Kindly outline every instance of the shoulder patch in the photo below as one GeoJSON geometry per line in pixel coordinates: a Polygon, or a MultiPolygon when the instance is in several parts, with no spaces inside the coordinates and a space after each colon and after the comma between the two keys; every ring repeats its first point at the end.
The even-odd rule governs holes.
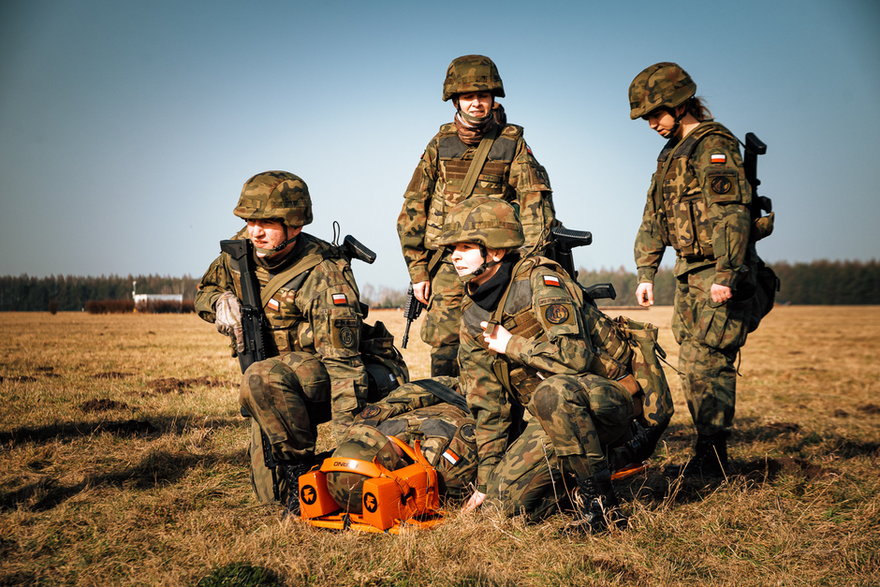
{"type": "Polygon", "coordinates": [[[267,303],[267,307],[272,310],[274,311],[278,311],[280,309],[280,305],[279,301],[274,298],[271,298],[267,303]]]}
{"type": "Polygon", "coordinates": [[[561,324],[567,321],[570,315],[569,309],[566,305],[555,303],[548,305],[545,310],[545,317],[548,322],[552,324],[561,324]]]}
{"type": "Polygon", "coordinates": [[[332,296],[332,300],[334,305],[347,305],[348,302],[347,297],[344,293],[333,293],[332,296]]]}
{"type": "Polygon", "coordinates": [[[561,287],[561,283],[558,277],[554,275],[544,275],[543,280],[544,284],[548,286],[561,287]]]}
{"type": "Polygon", "coordinates": [[[712,153],[710,156],[710,162],[713,164],[725,164],[727,160],[727,157],[725,153],[712,153]]]}

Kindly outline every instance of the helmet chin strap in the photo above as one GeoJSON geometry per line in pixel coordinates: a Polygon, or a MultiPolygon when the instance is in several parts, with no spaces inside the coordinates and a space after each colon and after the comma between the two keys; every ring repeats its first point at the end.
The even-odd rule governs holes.
{"type": "Polygon", "coordinates": [[[680,113],[676,113],[677,108],[670,112],[673,116],[674,120],[674,124],[670,131],[670,136],[676,136],[681,126],[681,121],[686,113],[686,109],[682,108],[680,113]]]}
{"type": "Polygon", "coordinates": [[[478,127],[486,123],[493,114],[492,110],[494,106],[494,99],[486,115],[482,117],[474,117],[464,112],[460,107],[459,99],[455,97],[454,104],[459,115],[464,121],[473,126],[478,127]]]}
{"type": "MultiPolygon", "coordinates": [[[[253,247],[257,253],[262,253],[264,256],[269,257],[276,254],[285,248],[292,243],[295,242],[298,237],[298,234],[294,236],[285,240],[281,243],[275,247],[271,248],[267,248],[253,247]]],[[[286,229],[289,228],[286,224],[286,229]]]]}
{"type": "Polygon", "coordinates": [[[462,282],[466,284],[470,283],[473,279],[481,275],[492,267],[501,263],[502,260],[488,261],[488,251],[484,245],[480,244],[479,246],[483,260],[483,263],[476,269],[472,273],[458,277],[462,282]]]}

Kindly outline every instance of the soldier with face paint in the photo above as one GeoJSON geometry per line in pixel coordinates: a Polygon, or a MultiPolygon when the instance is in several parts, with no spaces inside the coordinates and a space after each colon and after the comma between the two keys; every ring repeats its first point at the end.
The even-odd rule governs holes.
{"type": "MultiPolygon", "coordinates": [[[[459,347],[460,382],[476,422],[475,434],[479,459],[476,488],[465,509],[477,508],[489,494],[502,500],[517,499],[516,470],[523,454],[555,454],[559,469],[541,481],[547,484],[568,478],[576,487],[571,498],[579,518],[574,527],[586,531],[602,531],[607,524],[626,525],[612,486],[607,450],[631,441],[638,386],[630,370],[633,349],[621,339],[608,318],[584,301],[582,291],[553,260],[519,253],[524,241],[522,227],[513,206],[497,198],[475,197],[452,208],[438,243],[451,249],[450,259],[465,288],[459,347]]],[[[526,507],[536,512],[543,507],[533,502],[526,507]]]]}
{"type": "MultiPolygon", "coordinates": [[[[280,463],[285,480],[280,498],[293,509],[299,509],[295,490],[298,477],[313,464],[318,424],[332,419],[334,433],[340,435],[368,400],[369,379],[360,348],[365,325],[356,283],[347,259],[333,246],[302,231],[303,226],[312,222],[311,202],[306,182],[292,173],[270,170],[246,180],[234,213],[248,224],[236,237],[251,239],[255,249],[256,274],[260,284],[260,294],[277,356],[253,363],[243,374],[239,400],[268,438],[275,460],[280,463]]],[[[227,253],[222,253],[210,266],[199,283],[195,306],[200,318],[215,323],[220,332],[232,337],[234,345],[243,350],[240,319],[241,274],[227,253]]],[[[256,443],[252,442],[252,482],[260,500],[269,501],[273,493],[257,475],[264,473],[258,433],[256,443]]],[[[406,381],[405,364],[396,379],[406,381]]]]}
{"type": "Polygon", "coordinates": [[[736,377],[735,360],[750,331],[757,326],[756,303],[756,256],[750,208],[753,193],[745,176],[737,138],[714,119],[696,94],[696,85],[688,74],[676,63],[658,62],[636,75],[629,88],[630,119],[642,119],[667,142],[658,158],[634,248],[639,282],[635,295],[641,306],[654,304],[653,281],[665,249],[670,245],[677,253],[674,271],[677,281],[672,329],[681,348],[679,363],[682,386],[698,434],[693,457],[683,471],[687,474],[722,474],[727,466],[727,440],[734,416],[736,377]]]}
{"type": "Polygon", "coordinates": [[[449,66],[443,88],[443,101],[452,100],[456,110],[454,121],[441,127],[437,135],[428,143],[404,195],[405,200],[397,222],[398,233],[416,299],[427,305],[427,315],[421,331],[422,339],[431,346],[432,376],[455,374],[462,289],[448,255],[439,245],[438,239],[449,209],[473,195],[490,196],[515,203],[519,206],[527,247],[542,247],[555,217],[548,176],[524,140],[522,127],[506,123],[503,109],[494,99],[505,95],[502,81],[492,60],[482,55],[466,55],[455,59],[449,66]]]}

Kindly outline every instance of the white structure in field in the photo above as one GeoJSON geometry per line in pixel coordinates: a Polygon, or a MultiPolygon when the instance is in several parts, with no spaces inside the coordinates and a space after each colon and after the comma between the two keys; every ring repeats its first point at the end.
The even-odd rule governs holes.
{"type": "Polygon", "coordinates": [[[132,295],[135,307],[135,311],[148,311],[151,304],[164,304],[168,303],[177,304],[179,308],[182,308],[183,300],[183,294],[136,294],[136,281],[133,281],[132,295]]]}

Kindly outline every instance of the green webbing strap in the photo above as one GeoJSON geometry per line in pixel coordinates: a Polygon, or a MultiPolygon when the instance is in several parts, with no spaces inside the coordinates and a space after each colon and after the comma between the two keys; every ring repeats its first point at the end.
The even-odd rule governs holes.
{"type": "Polygon", "coordinates": [[[472,194],[478,177],[487,159],[490,150],[498,134],[500,127],[496,124],[493,129],[482,138],[472,160],[464,180],[461,195],[462,200],[469,198],[472,194]]]}
{"type": "MultiPolygon", "coordinates": [[[[501,324],[503,316],[503,312],[514,282],[520,268],[528,261],[533,260],[529,257],[523,257],[514,266],[511,272],[512,278],[507,288],[501,297],[497,306],[488,319],[488,328],[501,324]]],[[[500,356],[496,356],[492,365],[494,373],[503,386],[508,392],[514,393],[510,381],[509,366],[506,360],[500,356]]]]}
{"type": "Polygon", "coordinates": [[[278,290],[291,280],[300,274],[311,269],[319,264],[323,261],[324,257],[319,254],[312,254],[305,257],[286,270],[276,275],[267,282],[266,286],[261,289],[261,301],[264,308],[278,290]]]}

